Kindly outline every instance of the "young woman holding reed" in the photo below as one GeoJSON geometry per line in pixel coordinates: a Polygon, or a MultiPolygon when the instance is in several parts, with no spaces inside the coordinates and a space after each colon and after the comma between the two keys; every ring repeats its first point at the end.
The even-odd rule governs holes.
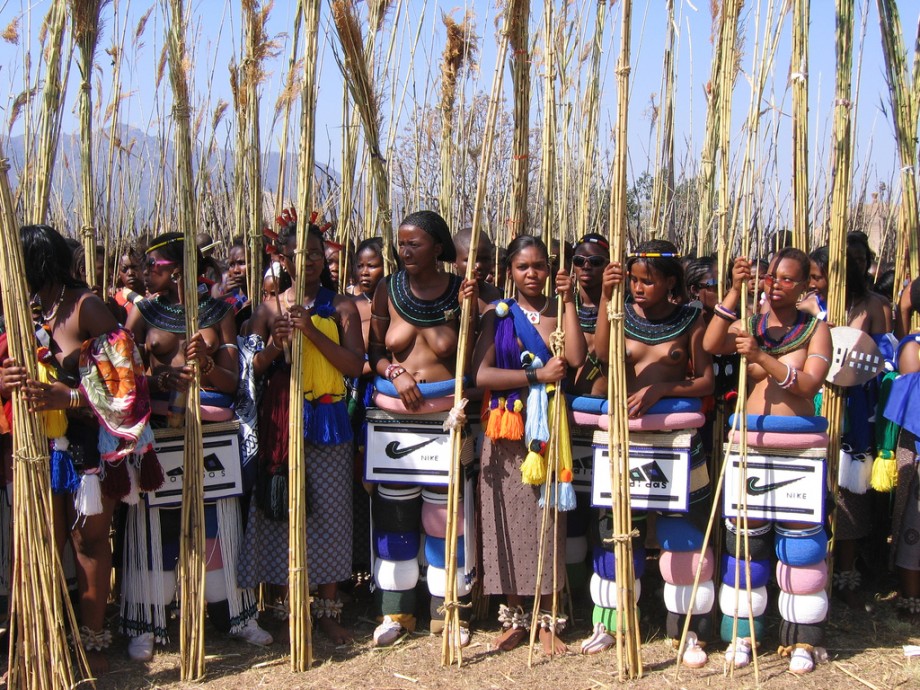
{"type": "MultiPolygon", "coordinates": [[[[539,425],[538,419],[548,420],[546,384],[558,384],[570,369],[581,368],[587,352],[574,307],[573,280],[565,270],[557,272],[554,285],[564,304],[565,356],[552,356],[549,347],[550,336],[557,327],[556,301],[543,292],[551,273],[548,249],[539,238],[523,235],[510,242],[505,258],[515,291],[515,299],[503,300],[484,316],[473,360],[477,387],[490,390],[489,416],[482,454],[480,480],[482,564],[483,593],[506,597],[498,615],[504,632],[492,643],[497,650],[509,651],[524,641],[532,623],[540,626],[539,637],[546,654],[564,653],[567,647],[555,634],[563,630],[565,619],[552,620],[553,581],[553,572],[565,573],[565,512],[560,512],[555,539],[551,522],[543,533],[538,504],[542,485],[522,482],[521,464],[529,455],[543,452],[522,442],[534,437],[527,433],[522,412],[528,416],[525,424],[539,425]],[[524,609],[524,599],[534,594],[540,581],[542,620],[533,622],[524,609]],[[545,555],[542,572],[538,568],[538,554],[542,548],[545,555]],[[533,409],[524,409],[524,401],[533,409]]],[[[569,439],[556,439],[559,444],[567,444],[569,439]]]]}
{"type": "MultiPolygon", "coordinates": [[[[396,416],[410,417],[424,412],[444,412],[452,407],[457,357],[466,355],[457,352],[461,301],[465,296],[478,297],[475,280],[468,283],[455,275],[441,271],[438,263],[455,261],[455,249],[446,221],[434,211],[418,211],[407,216],[397,228],[398,252],[403,268],[379,283],[373,297],[368,355],[372,371],[376,373],[375,405],[396,416]]],[[[425,550],[439,544],[439,557],[443,560],[446,512],[446,486],[378,484],[372,502],[376,556],[375,576],[380,593],[382,621],[373,634],[375,646],[389,646],[407,631],[415,630],[415,588],[419,573],[417,557],[419,533],[423,524],[430,538],[425,550]]],[[[434,569],[429,567],[428,583],[432,595],[433,633],[443,621],[437,613],[438,602],[445,592],[432,588],[434,569]]],[[[470,639],[467,628],[460,633],[466,641],[470,639]]]]}
{"type": "MultiPolygon", "coordinates": [[[[318,628],[337,645],[352,641],[352,633],[341,625],[342,603],[338,596],[338,583],[352,576],[352,502],[353,436],[346,406],[345,378],[360,376],[365,358],[359,313],[352,299],[338,294],[327,265],[322,231],[311,223],[307,233],[306,264],[304,276],[305,304],[293,304],[294,287],[283,292],[278,299],[261,303],[250,323],[250,337],[262,345],[252,359],[252,376],[267,377],[259,425],[258,475],[241,557],[240,574],[241,583],[253,587],[262,582],[286,588],[288,581],[288,427],[290,372],[284,356],[295,328],[304,333],[304,427],[309,513],[306,535],[311,585],[316,584],[319,592],[313,604],[313,616],[318,628]]],[[[284,271],[295,280],[296,220],[286,224],[279,233],[280,258],[284,271]]]]}
{"type": "MultiPolygon", "coordinates": [[[[192,299],[199,300],[199,330],[189,338],[186,333],[184,304],[190,296],[180,294],[184,270],[200,270],[203,260],[199,254],[199,266],[189,269],[184,266],[184,234],[168,233],[155,238],[146,251],[143,268],[150,297],[137,303],[126,325],[144,351],[153,391],[153,412],[156,422],[163,426],[168,416],[182,410],[182,399],[191,378],[190,361],[197,360],[201,383],[202,417],[204,421],[227,421],[233,418],[232,404],[239,376],[238,351],[232,306],[227,302],[210,297],[203,285],[192,299]]],[[[179,542],[179,508],[154,508],[143,504],[133,507],[128,519],[122,612],[122,631],[130,637],[129,654],[136,662],[152,659],[154,643],[167,640],[165,609],[175,594],[175,572],[179,552],[170,548],[179,542]],[[162,534],[162,543],[151,545],[152,562],[149,569],[145,561],[147,524],[151,534],[162,534]]],[[[209,616],[217,628],[253,644],[266,645],[272,642],[271,636],[257,625],[254,593],[237,586],[236,563],[230,560],[230,544],[238,542],[241,529],[238,498],[226,498],[205,504],[206,534],[212,547],[208,556],[205,592],[209,616]]]]}
{"type": "Polygon", "coordinates": [[[155,490],[163,481],[162,471],[150,447],[151,436],[145,419],[149,413],[149,398],[140,359],[130,334],[119,327],[107,306],[81,281],[74,280],[71,273],[71,252],[63,237],[50,226],[32,225],[21,228],[26,277],[36,312],[39,355],[39,380],[28,379],[25,370],[12,360],[3,361],[0,391],[7,398],[14,387],[23,389],[31,410],[44,415],[51,448],[52,488],[54,495],[54,531],[59,550],[63,550],[69,532],[76,556],[81,637],[92,669],[98,673],[108,669],[105,653],[111,642],[111,632],[105,629],[105,610],[110,591],[112,556],[109,538],[114,508],[120,499],[137,502],[137,490],[155,490]],[[110,403],[121,405],[117,411],[110,403]]]}
{"type": "MultiPolygon", "coordinates": [[[[827,427],[825,418],[815,417],[814,397],[823,385],[830,365],[831,343],[828,325],[796,308],[809,280],[810,260],[802,251],[790,247],[776,253],[764,278],[767,308],[764,313],[751,316],[747,325],[736,318],[741,298],[741,285],[751,280],[750,262],[742,257],[734,262],[732,286],[716,309],[703,341],[705,349],[716,354],[740,353],[747,358],[749,389],[747,401],[748,446],[797,448],[818,446],[827,427]]],[[[800,674],[814,670],[815,650],[823,644],[823,624],[828,608],[825,594],[827,537],[820,514],[816,523],[777,522],[775,551],[780,561],[775,571],[781,590],[779,603],[782,620],[779,637],[781,653],[790,657],[789,671],[800,674]]],[[[750,557],[752,597],[762,606],[754,609],[754,634],[762,640],[766,593],[765,586],[772,570],[773,536],[770,521],[749,519],[747,530],[750,557]],[[756,582],[762,572],[763,582],[756,582]]],[[[746,614],[739,614],[737,639],[731,640],[733,611],[726,610],[734,596],[719,596],[723,611],[722,638],[730,643],[725,658],[738,668],[751,662],[752,634],[746,614]]],[[[726,520],[726,550],[731,554],[744,529],[734,520],[726,520]]],[[[735,564],[723,564],[723,582],[734,577],[735,564]]]]}
{"type": "Polygon", "coordinates": [[[604,270],[609,263],[609,243],[606,238],[596,233],[589,233],[582,238],[575,247],[571,258],[576,284],[574,303],[580,327],[585,336],[587,347],[587,358],[585,364],[575,375],[571,392],[577,395],[588,395],[605,396],[607,384],[606,377],[606,350],[600,357],[594,343],[601,297],[604,270]]]}
{"type": "MultiPolygon", "coordinates": [[[[700,427],[704,421],[701,399],[714,391],[714,375],[711,355],[703,345],[704,317],[700,308],[687,304],[684,273],[677,248],[668,241],[652,240],[641,244],[628,257],[625,268],[629,291],[625,306],[627,401],[631,429],[649,432],[700,427]],[[688,415],[683,422],[673,419],[665,422],[664,417],[679,410],[688,415]]],[[[662,549],[660,564],[665,586],[664,595],[667,612],[666,630],[670,639],[679,640],[684,616],[694,614],[691,635],[683,655],[685,665],[698,668],[706,663],[707,656],[704,650],[710,635],[708,614],[712,606],[712,553],[707,551],[698,599],[693,610],[686,609],[695,573],[691,553],[701,550],[709,506],[710,486],[705,454],[699,434],[694,434],[690,443],[688,513],[657,513],[655,523],[657,540],[662,549]]],[[[614,644],[611,622],[615,622],[613,615],[603,615],[596,610],[594,635],[586,644],[585,652],[596,652],[614,644]]],[[[605,271],[599,311],[605,314],[615,285],[624,279],[622,266],[614,262],[605,271]]],[[[605,353],[609,345],[609,329],[600,329],[595,338],[595,347],[605,353]]],[[[634,520],[644,533],[644,515],[634,515],[634,520]]],[[[640,541],[634,551],[644,554],[640,541]]],[[[604,549],[612,545],[598,544],[604,549]]]]}

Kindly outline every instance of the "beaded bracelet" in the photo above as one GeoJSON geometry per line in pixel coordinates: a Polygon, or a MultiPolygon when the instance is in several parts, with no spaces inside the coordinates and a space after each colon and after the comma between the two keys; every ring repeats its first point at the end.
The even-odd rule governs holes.
{"type": "Polygon", "coordinates": [[[399,366],[398,364],[392,363],[386,367],[385,371],[384,378],[391,381],[391,375],[399,366]]]}
{"type": "Polygon", "coordinates": [[[406,372],[405,368],[399,365],[391,365],[387,367],[386,374],[386,378],[389,382],[394,380],[406,372]]]}
{"type": "Polygon", "coordinates": [[[204,364],[200,365],[200,372],[202,375],[206,375],[210,374],[215,367],[215,360],[211,357],[206,357],[204,364]]]}

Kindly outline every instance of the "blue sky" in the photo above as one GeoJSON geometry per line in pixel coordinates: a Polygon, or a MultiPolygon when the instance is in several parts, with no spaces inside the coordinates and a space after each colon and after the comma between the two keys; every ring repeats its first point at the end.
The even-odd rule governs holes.
{"type": "MultiPolygon", "coordinates": [[[[411,107],[436,99],[437,66],[444,39],[440,16],[443,11],[461,17],[467,6],[435,0],[405,0],[400,6],[396,34],[392,36],[395,12],[389,15],[381,45],[395,39],[393,67],[382,83],[386,130],[394,118],[401,128],[411,107]],[[415,62],[410,67],[408,49],[418,35],[415,62]],[[394,102],[403,102],[401,111],[392,113],[394,102]]],[[[857,118],[857,178],[868,175],[870,189],[880,181],[889,182],[900,167],[896,160],[890,118],[880,109],[888,103],[875,3],[858,0],[856,36],[858,52],[863,6],[870,5],[865,40],[855,59],[862,61],[857,118]]],[[[676,0],[679,31],[676,152],[678,163],[698,161],[705,114],[703,87],[709,76],[711,52],[709,3],[705,0],[676,0]]],[[[655,138],[649,122],[650,101],[658,98],[666,20],[664,0],[634,1],[632,93],[629,146],[632,176],[648,169],[655,138]]],[[[203,100],[210,84],[210,108],[221,98],[230,101],[227,65],[240,44],[239,0],[199,0],[192,2],[195,89],[203,100]]],[[[132,94],[123,104],[122,121],[146,131],[159,116],[155,104],[155,73],[165,31],[160,4],[154,0],[119,0],[121,23],[126,19],[128,36],[134,33],[139,17],[154,6],[139,48],[126,47],[122,89],[132,94]]],[[[810,49],[811,153],[819,168],[827,165],[834,80],[834,1],[812,0],[810,49]]],[[[17,47],[0,40],[0,121],[6,121],[12,99],[25,88],[22,67],[28,47],[36,58],[38,28],[51,0],[0,0],[0,27],[19,17],[22,39],[17,47]]],[[[337,165],[340,154],[342,79],[330,49],[332,33],[328,3],[324,2],[320,46],[320,105],[318,117],[317,160],[337,165]]],[[[761,126],[776,143],[777,184],[787,185],[791,98],[788,83],[791,26],[786,21],[762,107],[766,115],[761,126]]],[[[284,74],[294,13],[293,0],[278,0],[270,15],[268,32],[279,39],[280,55],[268,65],[269,75],[262,92],[263,146],[277,147],[281,127],[269,132],[275,101],[284,74]]],[[[478,0],[470,3],[480,40],[479,70],[470,74],[466,92],[489,90],[496,55],[495,0],[478,0]]],[[[619,42],[620,5],[616,2],[607,13],[601,142],[608,141],[615,118],[615,89],[613,69],[619,42]]],[[[748,1],[742,19],[748,35],[734,99],[736,148],[741,142],[741,123],[747,112],[750,91],[745,75],[751,72],[755,39],[752,32],[758,4],[765,13],[768,0],[748,1]]],[[[117,26],[110,5],[97,59],[103,86],[102,100],[108,101],[112,68],[103,50],[112,42],[117,26]]],[[[76,130],[76,66],[72,70],[64,132],[76,130]]],[[[580,12],[588,35],[593,31],[594,0],[571,0],[569,9],[580,12]]],[[[902,0],[898,3],[907,33],[912,35],[917,19],[917,3],[902,0]]],[[[543,3],[533,2],[532,27],[542,26],[543,3]]],[[[12,134],[21,134],[21,118],[12,134]]]]}

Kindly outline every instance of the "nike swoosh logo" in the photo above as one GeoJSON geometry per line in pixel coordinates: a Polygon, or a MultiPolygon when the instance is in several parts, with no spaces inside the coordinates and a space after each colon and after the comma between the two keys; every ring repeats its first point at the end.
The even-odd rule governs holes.
{"type": "Polygon", "coordinates": [[[803,478],[800,477],[792,479],[760,486],[757,485],[761,478],[759,477],[751,477],[747,483],[747,491],[749,495],[762,495],[779,488],[798,481],[803,478]]]}
{"type": "Polygon", "coordinates": [[[409,447],[400,448],[400,442],[394,440],[386,445],[385,452],[387,456],[394,459],[398,459],[406,456],[434,442],[437,439],[430,439],[409,447]]]}

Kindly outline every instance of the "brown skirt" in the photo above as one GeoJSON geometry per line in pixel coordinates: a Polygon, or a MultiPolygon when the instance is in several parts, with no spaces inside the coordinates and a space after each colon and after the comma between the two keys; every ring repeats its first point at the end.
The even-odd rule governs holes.
{"type": "Polygon", "coordinates": [[[494,442],[486,437],[483,446],[479,484],[483,578],[484,594],[533,596],[537,586],[540,542],[544,544],[544,558],[540,594],[550,594],[553,590],[553,560],[555,556],[558,590],[562,589],[566,577],[565,560],[566,522],[565,513],[559,513],[558,526],[554,529],[551,510],[541,541],[542,510],[539,506],[540,487],[522,484],[519,467],[525,456],[523,442],[502,440],[494,442]],[[555,550],[552,545],[554,531],[556,535],[555,550]]]}

